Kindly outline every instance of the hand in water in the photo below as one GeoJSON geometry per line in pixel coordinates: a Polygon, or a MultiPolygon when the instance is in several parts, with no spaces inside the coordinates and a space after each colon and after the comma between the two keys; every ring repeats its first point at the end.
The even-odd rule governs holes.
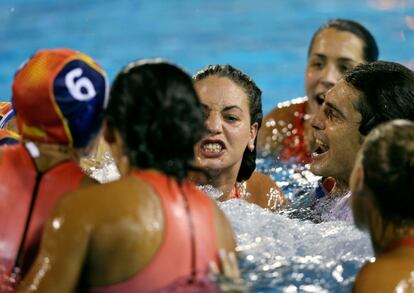
{"type": "Polygon", "coordinates": [[[210,262],[210,271],[213,279],[217,284],[222,292],[249,292],[247,287],[244,281],[241,277],[236,256],[234,252],[228,252],[222,249],[219,252],[219,257],[222,270],[221,274],[215,262],[210,262]]]}

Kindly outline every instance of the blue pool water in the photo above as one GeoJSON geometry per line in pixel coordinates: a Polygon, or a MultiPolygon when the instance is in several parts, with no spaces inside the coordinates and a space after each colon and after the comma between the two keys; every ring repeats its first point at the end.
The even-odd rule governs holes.
{"type": "MultiPolygon", "coordinates": [[[[271,160],[257,159],[258,169],[271,176],[282,188],[289,199],[293,208],[286,209],[279,213],[274,213],[240,199],[231,200],[219,204],[232,224],[237,244],[241,274],[249,290],[254,293],[265,292],[281,292],[285,293],[308,292],[325,292],[346,293],[351,292],[356,273],[362,265],[373,257],[373,253],[368,235],[356,229],[353,224],[341,221],[327,221],[320,223],[314,223],[315,217],[311,210],[306,209],[306,202],[312,199],[310,195],[319,179],[310,172],[308,166],[300,166],[282,163],[271,160]]],[[[94,169],[92,173],[93,177],[102,182],[114,180],[119,176],[112,159],[108,156],[103,169],[94,169]]],[[[199,186],[214,198],[218,198],[221,194],[210,186],[199,186]]]]}
{"type": "MultiPolygon", "coordinates": [[[[303,77],[308,43],[315,29],[329,18],[351,18],[361,22],[373,33],[379,43],[381,59],[400,62],[414,68],[414,0],[258,0],[254,1],[232,0],[155,0],[149,1],[119,0],[115,1],[105,0],[0,0],[0,100],[10,100],[10,85],[14,72],[24,60],[40,47],[71,47],[91,55],[105,68],[111,80],[119,69],[128,62],[137,58],[156,57],[167,58],[181,65],[191,73],[211,63],[230,63],[246,72],[254,78],[263,91],[263,108],[266,113],[278,102],[303,95],[303,77]]],[[[350,292],[355,275],[360,266],[372,256],[368,237],[349,224],[333,222],[318,224],[268,212],[240,201],[231,201],[221,204],[235,229],[240,252],[243,276],[253,292],[350,292]]],[[[258,161],[259,169],[273,176],[290,197],[299,189],[312,189],[314,183],[305,170],[296,171],[293,167],[279,166],[273,162],[258,161]]]]}
{"type": "Polygon", "coordinates": [[[23,61],[36,50],[43,47],[71,47],[90,54],[105,68],[111,80],[122,65],[134,59],[159,56],[167,58],[181,65],[192,73],[210,63],[231,63],[251,75],[262,89],[264,94],[263,105],[265,113],[279,101],[303,95],[303,74],[306,58],[307,45],[315,29],[329,18],[351,18],[361,22],[372,31],[380,46],[381,58],[407,64],[414,61],[414,0],[258,0],[254,1],[240,0],[154,0],[150,1],[118,0],[0,0],[0,100],[10,100],[10,85],[14,72],[23,61]]]}

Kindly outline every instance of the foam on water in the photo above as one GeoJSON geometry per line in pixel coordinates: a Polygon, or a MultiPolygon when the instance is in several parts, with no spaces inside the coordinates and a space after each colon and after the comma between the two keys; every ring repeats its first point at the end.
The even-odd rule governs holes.
{"type": "Polygon", "coordinates": [[[242,275],[254,292],[301,292],[341,292],[350,292],[357,271],[364,262],[371,258],[373,254],[368,235],[355,229],[353,225],[342,221],[333,221],[316,224],[310,221],[289,218],[288,216],[271,212],[241,200],[235,199],[220,204],[233,226],[240,254],[242,275]]]}
{"type": "MultiPolygon", "coordinates": [[[[342,216],[332,216],[333,207],[337,208],[339,215],[349,212],[349,207],[342,210],[342,204],[335,201],[322,201],[316,205],[317,215],[311,207],[315,202],[311,193],[317,184],[319,177],[313,175],[307,166],[284,164],[268,159],[257,160],[259,170],[271,176],[285,192],[291,203],[291,208],[279,213],[269,211],[239,199],[230,200],[219,204],[229,219],[234,230],[238,249],[242,275],[252,292],[351,292],[355,276],[362,264],[373,257],[373,253],[368,235],[357,230],[350,221],[331,221],[342,216]],[[326,221],[317,224],[321,219],[326,221]]],[[[103,168],[93,170],[92,174],[99,182],[108,182],[118,178],[119,174],[112,160],[107,160],[103,168]]],[[[220,192],[211,186],[207,185],[200,188],[213,198],[217,199],[221,196],[220,192]]]]}
{"type": "Polygon", "coordinates": [[[114,181],[120,178],[120,175],[114,160],[109,152],[105,152],[104,156],[103,157],[102,167],[101,168],[97,167],[93,167],[89,168],[88,172],[91,177],[95,179],[101,183],[107,183],[113,181],[114,181]]]}

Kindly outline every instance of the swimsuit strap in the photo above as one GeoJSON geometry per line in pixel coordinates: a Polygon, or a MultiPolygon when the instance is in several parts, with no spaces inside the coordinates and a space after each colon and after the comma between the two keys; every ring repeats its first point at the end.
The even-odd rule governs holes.
{"type": "Polygon", "coordinates": [[[402,238],[393,242],[386,250],[388,252],[393,250],[401,246],[409,246],[414,247],[414,238],[410,237],[411,238],[402,238]]]}
{"type": "Polygon", "coordinates": [[[402,238],[404,239],[400,239],[398,242],[399,245],[402,246],[414,246],[414,238],[402,238]]]}
{"type": "Polygon", "coordinates": [[[232,189],[231,194],[231,195],[230,199],[237,198],[241,198],[241,184],[237,182],[236,182],[232,189]]]}

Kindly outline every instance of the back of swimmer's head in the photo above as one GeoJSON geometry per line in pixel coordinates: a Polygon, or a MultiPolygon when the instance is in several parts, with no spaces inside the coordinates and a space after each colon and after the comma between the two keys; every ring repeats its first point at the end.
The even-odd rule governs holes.
{"type": "Polygon", "coordinates": [[[194,146],[202,137],[205,133],[203,111],[190,76],[177,66],[160,59],[152,59],[150,60],[142,60],[131,63],[122,69],[116,77],[111,87],[110,100],[106,114],[106,118],[109,132],[116,130],[120,135],[123,141],[124,150],[131,164],[135,167],[143,169],[156,169],[182,180],[186,176],[194,157],[194,146]]]}
{"type": "Polygon", "coordinates": [[[109,88],[106,75],[102,68],[87,55],[70,49],[64,48],[60,49],[43,49],[36,52],[16,73],[12,87],[12,102],[16,112],[17,126],[23,139],[39,142],[67,145],[77,148],[86,147],[99,131],[103,117],[103,111],[107,105],[109,88]]]}
{"type": "Polygon", "coordinates": [[[355,21],[347,19],[331,19],[326,22],[321,26],[317,30],[313,35],[308,49],[308,58],[311,52],[314,42],[319,33],[327,29],[331,28],[337,30],[337,31],[348,32],[354,35],[359,38],[362,42],[363,46],[363,57],[366,62],[370,62],[378,60],[379,54],[379,50],[375,39],[368,29],[361,24],[355,21]]]}
{"type": "Polygon", "coordinates": [[[361,160],[364,173],[364,183],[372,190],[374,200],[382,216],[387,220],[399,224],[406,222],[414,223],[414,216],[412,209],[414,202],[414,123],[411,121],[399,119],[384,123],[373,129],[366,138],[361,149],[362,156],[361,160]]]}

